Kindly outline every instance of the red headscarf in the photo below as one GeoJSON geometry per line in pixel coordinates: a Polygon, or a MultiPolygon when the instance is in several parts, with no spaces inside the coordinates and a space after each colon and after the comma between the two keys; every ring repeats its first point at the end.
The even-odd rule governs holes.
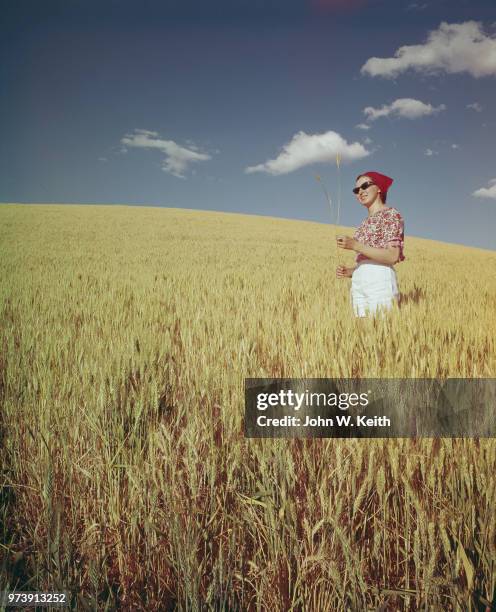
{"type": "Polygon", "coordinates": [[[386,202],[387,192],[389,188],[393,183],[393,179],[383,174],[372,171],[370,172],[364,172],[359,175],[356,180],[362,176],[368,176],[380,190],[381,192],[383,202],[386,202]]]}

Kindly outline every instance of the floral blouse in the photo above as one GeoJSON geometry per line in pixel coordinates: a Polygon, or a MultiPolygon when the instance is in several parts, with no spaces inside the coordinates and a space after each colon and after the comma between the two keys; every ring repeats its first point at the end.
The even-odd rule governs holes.
{"type": "MultiPolygon", "coordinates": [[[[388,207],[366,218],[357,229],[354,235],[354,239],[361,243],[372,247],[381,248],[386,248],[391,246],[400,248],[399,261],[403,261],[405,258],[403,254],[404,240],[404,221],[399,211],[392,207],[388,207]]],[[[359,253],[356,258],[356,262],[358,263],[368,259],[365,255],[359,253]]]]}

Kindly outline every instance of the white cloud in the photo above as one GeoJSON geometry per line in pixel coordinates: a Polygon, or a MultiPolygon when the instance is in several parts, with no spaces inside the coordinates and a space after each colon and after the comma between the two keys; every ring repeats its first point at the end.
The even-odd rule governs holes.
{"type": "Polygon", "coordinates": [[[477,102],[476,102],[466,105],[467,110],[468,109],[472,109],[478,112],[481,112],[482,110],[482,106],[477,102]]]}
{"type": "Polygon", "coordinates": [[[368,130],[372,127],[370,125],[363,123],[359,123],[361,124],[357,124],[355,127],[362,130],[368,130]]]}
{"type": "Polygon", "coordinates": [[[475,77],[496,76],[496,36],[487,35],[483,32],[481,22],[468,21],[460,24],[442,22],[437,30],[429,32],[427,40],[424,44],[412,45],[405,45],[396,50],[394,57],[384,58],[371,57],[361,68],[362,74],[392,78],[409,69],[430,74],[435,74],[440,72],[453,73],[461,73],[466,72],[475,77]]]}
{"type": "Polygon", "coordinates": [[[428,156],[438,155],[438,152],[430,149],[431,148],[427,148],[424,153],[427,157],[428,156]]]}
{"type": "Polygon", "coordinates": [[[457,144],[453,143],[451,146],[452,149],[458,149],[461,147],[457,144]]]}
{"type": "Polygon", "coordinates": [[[407,6],[407,10],[422,10],[428,7],[428,4],[426,3],[422,4],[416,3],[411,3],[407,6]]]}
{"type": "Polygon", "coordinates": [[[481,188],[475,191],[472,195],[478,197],[484,197],[489,198],[496,199],[496,178],[489,180],[489,188],[481,188]]]}
{"type": "Polygon", "coordinates": [[[338,152],[342,162],[358,160],[371,154],[358,142],[350,144],[336,132],[330,131],[319,134],[310,134],[300,131],[294,135],[291,141],[283,146],[280,154],[276,158],[254,166],[247,167],[244,173],[264,172],[274,175],[287,174],[310,164],[326,162],[335,163],[338,152]]]}
{"type": "Polygon", "coordinates": [[[367,145],[370,144],[372,144],[373,140],[368,137],[366,137],[365,139],[364,137],[363,143],[367,145]]]}
{"type": "Polygon", "coordinates": [[[185,178],[184,174],[190,163],[212,159],[210,155],[193,150],[191,146],[189,148],[183,147],[171,140],[166,140],[160,139],[158,133],[149,130],[135,129],[133,134],[127,134],[121,141],[123,148],[130,147],[156,149],[165,154],[165,158],[162,164],[162,170],[171,174],[179,178],[185,178]]]}
{"type": "Polygon", "coordinates": [[[100,157],[99,156],[98,161],[104,162],[106,162],[109,160],[105,157],[100,157]]]}
{"type": "Polygon", "coordinates": [[[194,151],[200,151],[200,148],[192,141],[188,139],[185,141],[189,148],[190,149],[194,151]]]}
{"type": "Polygon", "coordinates": [[[154,137],[158,137],[159,135],[157,132],[144,129],[135,129],[135,133],[140,134],[147,136],[154,137]]]}
{"type": "Polygon", "coordinates": [[[420,117],[437,113],[443,110],[447,107],[443,104],[436,108],[430,104],[426,104],[418,100],[407,98],[401,98],[388,105],[383,105],[379,110],[372,107],[366,107],[363,111],[369,121],[373,121],[381,117],[393,115],[410,119],[415,119],[420,117]]]}

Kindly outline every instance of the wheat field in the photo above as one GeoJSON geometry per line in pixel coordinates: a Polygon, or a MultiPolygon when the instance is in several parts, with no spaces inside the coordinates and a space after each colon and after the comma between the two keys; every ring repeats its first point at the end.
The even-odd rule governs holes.
{"type": "MultiPolygon", "coordinates": [[[[67,590],[77,610],[490,610],[496,598],[496,445],[494,439],[260,440],[243,437],[244,377],[496,377],[496,252],[406,237],[404,261],[396,267],[403,303],[383,319],[357,321],[351,314],[348,279],[335,279],[336,254],[334,226],[272,218],[151,207],[8,204],[0,206],[0,439],[2,443],[0,515],[1,589],[67,590]]],[[[339,252],[339,263],[352,263],[352,252],[339,252]]]]}

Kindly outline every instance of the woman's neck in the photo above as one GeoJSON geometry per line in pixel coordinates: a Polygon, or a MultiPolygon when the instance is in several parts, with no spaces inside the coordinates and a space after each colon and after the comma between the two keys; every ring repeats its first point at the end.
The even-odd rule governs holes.
{"type": "Polygon", "coordinates": [[[388,207],[378,198],[377,198],[368,209],[368,215],[371,216],[388,207]]]}

